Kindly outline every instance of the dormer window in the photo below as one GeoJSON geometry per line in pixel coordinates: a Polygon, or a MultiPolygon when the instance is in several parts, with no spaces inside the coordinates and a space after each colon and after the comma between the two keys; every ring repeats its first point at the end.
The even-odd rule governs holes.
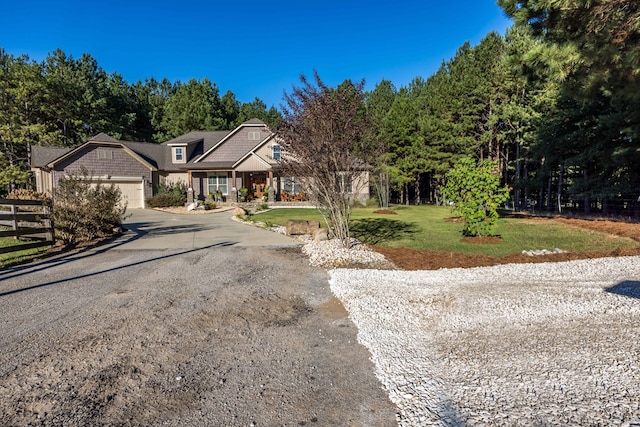
{"type": "Polygon", "coordinates": [[[173,146],[172,149],[172,162],[175,163],[186,163],[186,158],[185,147],[183,146],[173,146]]]}
{"type": "Polygon", "coordinates": [[[272,158],[275,160],[281,160],[281,156],[280,145],[278,144],[273,144],[272,149],[272,158]]]}
{"type": "Polygon", "coordinates": [[[250,140],[255,141],[260,140],[260,131],[251,131],[249,132],[248,133],[248,140],[250,140]]]}

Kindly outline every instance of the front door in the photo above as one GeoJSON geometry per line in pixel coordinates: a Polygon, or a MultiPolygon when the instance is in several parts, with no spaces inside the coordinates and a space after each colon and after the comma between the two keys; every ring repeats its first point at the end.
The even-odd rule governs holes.
{"type": "Polygon", "coordinates": [[[255,173],[251,175],[251,187],[254,198],[258,199],[262,199],[265,194],[267,184],[266,173],[262,173],[256,174],[255,173]]]}

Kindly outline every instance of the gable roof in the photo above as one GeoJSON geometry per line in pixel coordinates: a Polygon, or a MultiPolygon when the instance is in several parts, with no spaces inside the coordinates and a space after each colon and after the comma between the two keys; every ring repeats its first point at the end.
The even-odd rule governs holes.
{"type": "MultiPolygon", "coordinates": [[[[239,156],[237,154],[229,153],[220,160],[230,162],[234,164],[262,145],[274,135],[272,131],[269,136],[258,142],[251,140],[237,140],[234,144],[234,152],[241,153],[239,156]]],[[[202,155],[192,161],[195,164],[203,162],[206,157],[221,146],[235,135],[242,129],[246,127],[265,127],[267,130],[266,124],[260,120],[255,118],[244,122],[231,131],[216,143],[207,149],[205,149],[202,155]]]]}
{"type": "Polygon", "coordinates": [[[126,141],[119,141],[106,134],[98,134],[80,146],[73,148],[53,147],[33,146],[32,151],[31,166],[37,168],[53,168],[57,164],[91,146],[106,146],[121,147],[130,155],[151,169],[159,169],[165,162],[165,149],[158,144],[126,141]]]}

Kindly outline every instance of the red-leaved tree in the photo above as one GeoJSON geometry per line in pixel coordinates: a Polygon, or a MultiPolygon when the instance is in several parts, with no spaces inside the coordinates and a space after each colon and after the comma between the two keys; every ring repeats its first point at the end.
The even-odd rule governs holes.
{"type": "Polygon", "coordinates": [[[281,163],[284,171],[302,181],[308,197],[314,202],[320,211],[328,227],[331,237],[339,239],[345,247],[349,248],[352,244],[349,228],[354,195],[361,193],[363,186],[368,186],[367,169],[361,156],[368,124],[365,113],[363,95],[364,81],[354,84],[348,79],[335,88],[328,87],[321,80],[319,74],[314,72],[315,82],[310,82],[303,74],[300,78],[302,86],[293,88],[292,94],[285,94],[286,104],[283,108],[283,119],[279,128],[278,134],[281,139],[282,157],[281,163]]]}

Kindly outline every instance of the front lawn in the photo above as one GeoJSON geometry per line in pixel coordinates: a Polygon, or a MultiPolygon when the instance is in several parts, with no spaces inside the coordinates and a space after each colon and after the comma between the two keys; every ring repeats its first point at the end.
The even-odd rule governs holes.
{"type": "MultiPolygon", "coordinates": [[[[450,208],[424,205],[422,206],[397,206],[390,209],[391,213],[373,213],[378,209],[366,208],[353,209],[352,235],[366,243],[390,247],[401,247],[413,249],[445,251],[467,254],[480,254],[500,257],[528,250],[546,249],[551,250],[558,248],[569,252],[603,251],[609,252],[618,249],[637,248],[639,243],[629,238],[618,237],[562,223],[549,219],[531,217],[527,218],[500,218],[496,230],[502,239],[500,243],[483,244],[462,242],[462,224],[452,218],[450,208]]],[[[318,211],[313,209],[276,209],[256,214],[254,219],[274,224],[283,225],[290,219],[318,220],[324,225],[318,211]]]]}
{"type": "MultiPolygon", "coordinates": [[[[15,264],[24,262],[32,259],[43,252],[47,251],[51,247],[46,246],[44,247],[24,250],[2,254],[0,254],[0,268],[15,264]]],[[[19,245],[25,242],[10,237],[8,238],[0,238],[0,248],[19,245]]]]}

